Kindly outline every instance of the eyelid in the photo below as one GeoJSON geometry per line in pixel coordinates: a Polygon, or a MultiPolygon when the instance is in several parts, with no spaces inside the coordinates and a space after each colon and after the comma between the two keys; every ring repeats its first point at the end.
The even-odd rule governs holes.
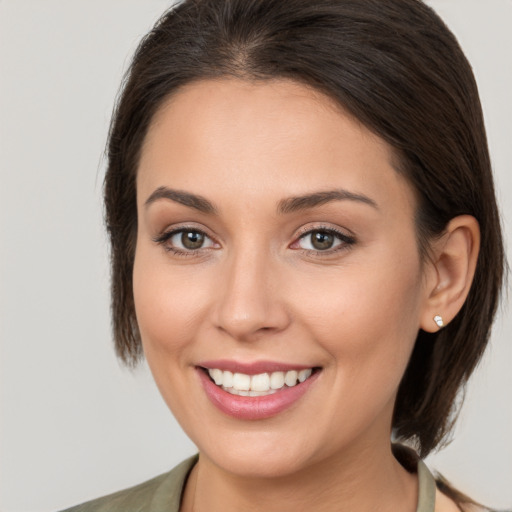
{"type": "MultiPolygon", "coordinates": [[[[291,249],[298,250],[311,254],[317,254],[321,256],[326,256],[334,253],[340,250],[349,248],[357,241],[354,235],[350,230],[324,224],[318,225],[307,225],[302,227],[295,236],[293,241],[289,246],[291,249]],[[333,247],[325,250],[308,249],[297,246],[302,239],[311,234],[319,231],[329,233],[335,236],[340,242],[333,247]]],[[[217,241],[215,237],[209,234],[208,230],[193,224],[187,224],[185,225],[177,225],[168,227],[152,238],[152,241],[163,246],[166,251],[183,256],[190,256],[213,249],[217,249],[221,246],[217,241]],[[177,247],[169,244],[169,241],[176,235],[187,231],[199,233],[211,241],[211,245],[194,249],[189,249],[177,247]]]]}
{"type": "Polygon", "coordinates": [[[290,246],[290,248],[303,251],[307,253],[313,253],[322,256],[326,256],[334,253],[340,250],[347,249],[356,243],[356,238],[354,234],[348,230],[330,225],[322,224],[321,225],[305,226],[301,228],[290,246]],[[317,231],[331,233],[340,240],[340,243],[329,249],[324,250],[306,249],[299,247],[292,247],[298,244],[300,240],[304,239],[306,236],[317,231]]]}
{"type": "Polygon", "coordinates": [[[213,236],[208,233],[204,228],[193,225],[188,224],[184,225],[180,225],[168,227],[152,238],[152,241],[163,246],[166,251],[171,252],[177,255],[183,255],[190,256],[214,248],[220,247],[220,245],[213,236]],[[169,242],[176,234],[187,232],[195,232],[199,233],[212,242],[212,245],[205,247],[201,247],[197,249],[186,249],[169,245],[169,242]]]}
{"type": "Polygon", "coordinates": [[[314,231],[325,231],[334,233],[347,238],[355,238],[355,234],[347,228],[342,228],[338,226],[325,223],[313,224],[309,223],[299,229],[297,233],[296,238],[298,238],[314,231]]]}

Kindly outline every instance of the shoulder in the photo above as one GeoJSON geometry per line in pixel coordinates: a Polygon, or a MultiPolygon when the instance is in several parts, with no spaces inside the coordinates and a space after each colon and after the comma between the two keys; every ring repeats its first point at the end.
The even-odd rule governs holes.
{"type": "Polygon", "coordinates": [[[170,471],[135,486],[87,502],[67,509],[61,512],[156,512],[164,509],[170,512],[178,511],[182,492],[187,476],[197,460],[197,455],[183,462],[170,471]]]}
{"type": "Polygon", "coordinates": [[[441,474],[437,473],[433,475],[425,464],[411,448],[404,445],[397,444],[393,444],[393,453],[402,466],[410,472],[417,472],[419,480],[419,491],[417,512],[434,510],[434,512],[492,512],[491,510],[484,507],[453,487],[441,474]]]}
{"type": "Polygon", "coordinates": [[[438,489],[436,493],[435,508],[435,512],[492,512],[491,510],[481,505],[474,503],[458,503],[453,499],[442,492],[438,489]]]}
{"type": "Polygon", "coordinates": [[[435,512],[492,512],[490,508],[485,507],[458,490],[453,486],[441,475],[437,473],[436,485],[437,489],[436,493],[435,512]]]}
{"type": "Polygon", "coordinates": [[[147,510],[147,503],[151,501],[152,497],[157,489],[168,479],[171,472],[168,472],[138,485],[87,502],[67,509],[62,512],[111,512],[124,510],[128,510],[126,507],[130,506],[129,510],[134,512],[139,511],[147,510]]]}
{"type": "Polygon", "coordinates": [[[435,512],[461,512],[460,507],[450,498],[437,489],[435,503],[435,512]]]}

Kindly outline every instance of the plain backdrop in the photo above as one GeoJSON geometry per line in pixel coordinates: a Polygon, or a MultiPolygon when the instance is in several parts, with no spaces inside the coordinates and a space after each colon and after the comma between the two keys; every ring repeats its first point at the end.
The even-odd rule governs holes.
{"type": "MultiPolygon", "coordinates": [[[[107,243],[102,224],[101,188],[104,169],[102,155],[112,106],[120,80],[138,41],[170,3],[162,0],[0,0],[0,337],[1,341],[0,508],[3,512],[52,511],[141,482],[174,466],[195,450],[164,405],[145,366],[134,372],[121,368],[113,354],[109,322],[107,243]]],[[[489,351],[470,384],[452,445],[428,459],[428,464],[477,499],[501,509],[512,507],[512,315],[506,303],[497,321],[489,351]]],[[[512,30],[512,2],[508,0],[435,0],[430,1],[458,37],[474,67],[483,102],[498,193],[509,241],[512,233],[512,30]]]]}

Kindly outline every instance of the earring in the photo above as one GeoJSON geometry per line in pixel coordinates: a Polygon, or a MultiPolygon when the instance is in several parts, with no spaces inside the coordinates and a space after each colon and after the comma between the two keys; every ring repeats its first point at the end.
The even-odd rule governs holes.
{"type": "Polygon", "coordinates": [[[436,315],[433,319],[434,321],[437,325],[440,328],[444,327],[444,323],[443,319],[440,315],[436,315]]]}

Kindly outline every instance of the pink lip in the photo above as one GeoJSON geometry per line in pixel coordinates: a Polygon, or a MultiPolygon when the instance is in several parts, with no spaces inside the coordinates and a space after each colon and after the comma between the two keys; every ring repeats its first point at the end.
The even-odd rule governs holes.
{"type": "MultiPolygon", "coordinates": [[[[269,418],[278,414],[290,407],[302,397],[316,380],[320,372],[316,372],[307,380],[292,387],[285,387],[275,393],[269,395],[257,397],[249,397],[234,395],[229,393],[218,386],[211,380],[204,370],[198,367],[197,372],[206,394],[210,400],[219,410],[228,415],[235,418],[245,420],[259,420],[269,418]]],[[[296,365],[292,369],[297,369],[296,365]]],[[[217,365],[213,368],[219,368],[217,365]]]]}
{"type": "Polygon", "coordinates": [[[311,368],[313,367],[298,364],[294,365],[293,364],[270,361],[258,361],[247,363],[230,360],[212,360],[198,363],[197,366],[209,369],[219,369],[225,371],[230,371],[233,373],[243,373],[249,375],[255,375],[263,373],[270,373],[278,371],[302,370],[311,368]]]}

